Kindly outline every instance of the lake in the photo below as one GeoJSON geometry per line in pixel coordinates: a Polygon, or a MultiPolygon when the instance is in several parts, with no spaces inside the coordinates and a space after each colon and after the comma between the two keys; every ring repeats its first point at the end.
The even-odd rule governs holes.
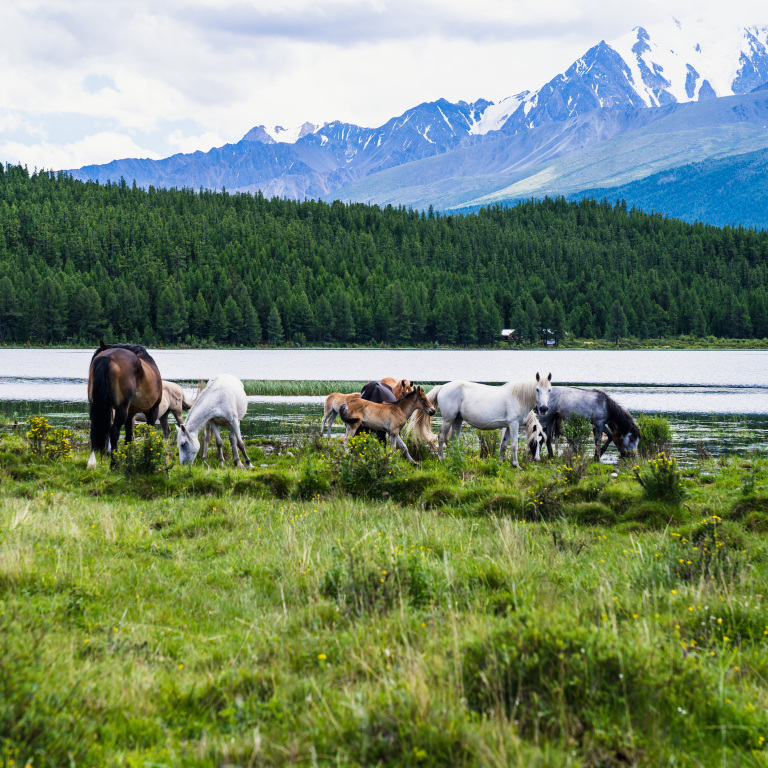
{"type": "MultiPolygon", "coordinates": [[[[243,379],[304,380],[369,380],[386,376],[407,377],[416,382],[440,382],[460,378],[493,383],[532,378],[537,371],[546,376],[551,370],[554,383],[601,386],[632,412],[666,413],[673,427],[677,450],[691,454],[699,443],[715,454],[725,451],[768,448],[768,352],[760,350],[738,351],[683,351],[495,350],[491,351],[425,350],[172,350],[150,350],[165,378],[185,382],[211,378],[219,373],[231,373],[243,379]]],[[[0,412],[7,418],[40,412],[48,414],[53,422],[74,423],[87,419],[86,379],[92,350],[4,349],[0,351],[0,412]]],[[[251,397],[243,431],[247,435],[280,437],[320,421],[322,397],[251,397]]]]}

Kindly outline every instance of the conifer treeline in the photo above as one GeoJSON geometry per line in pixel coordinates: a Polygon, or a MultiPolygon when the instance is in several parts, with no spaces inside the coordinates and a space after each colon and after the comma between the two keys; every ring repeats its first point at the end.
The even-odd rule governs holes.
{"type": "Polygon", "coordinates": [[[443,216],[401,208],[301,202],[207,191],[142,189],[125,184],[82,183],[64,174],[30,173],[20,166],[0,167],[0,342],[93,344],[97,339],[171,343],[200,340],[248,345],[279,343],[489,344],[499,340],[501,327],[515,328],[528,343],[539,342],[544,327],[561,339],[565,332],[581,337],[704,335],[745,338],[768,336],[767,285],[768,234],[748,229],[691,225],[604,202],[550,199],[505,209],[494,207],[469,216],[443,216]]]}

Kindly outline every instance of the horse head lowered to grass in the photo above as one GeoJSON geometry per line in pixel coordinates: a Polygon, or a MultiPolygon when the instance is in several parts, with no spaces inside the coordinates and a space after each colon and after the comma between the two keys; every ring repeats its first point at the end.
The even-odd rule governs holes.
{"type": "Polygon", "coordinates": [[[144,413],[148,424],[153,424],[157,421],[162,393],[162,378],[155,362],[144,347],[137,345],[105,345],[103,341],[93,355],[89,368],[88,391],[90,419],[91,454],[87,466],[92,469],[97,465],[96,452],[106,452],[111,456],[117,445],[121,428],[125,425],[125,439],[127,443],[133,440],[133,417],[138,413],[144,413]]]}
{"type": "Polygon", "coordinates": [[[550,457],[553,455],[552,440],[558,420],[566,419],[574,414],[578,414],[592,422],[595,445],[595,458],[599,461],[612,441],[623,458],[637,451],[640,438],[640,432],[629,412],[602,390],[560,386],[553,387],[550,399],[550,406],[547,413],[540,413],[542,426],[547,434],[547,446],[550,457]],[[603,432],[609,435],[608,441],[601,446],[603,432]]]}
{"type": "Polygon", "coordinates": [[[210,381],[198,396],[188,414],[186,424],[180,426],[177,435],[180,464],[192,464],[201,448],[198,436],[201,428],[205,427],[202,448],[202,458],[206,460],[209,440],[212,432],[216,440],[220,466],[225,464],[219,427],[229,425],[233,459],[236,466],[241,466],[238,450],[242,453],[247,467],[251,468],[252,464],[246,452],[240,430],[240,421],[247,413],[247,399],[242,382],[237,377],[227,374],[222,374],[210,381]]]}

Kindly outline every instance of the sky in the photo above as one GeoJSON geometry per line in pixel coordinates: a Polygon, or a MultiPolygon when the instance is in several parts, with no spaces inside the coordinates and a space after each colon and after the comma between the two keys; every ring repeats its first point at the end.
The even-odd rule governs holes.
{"type": "Polygon", "coordinates": [[[420,103],[445,98],[451,101],[498,100],[525,90],[536,90],[601,40],[615,40],[638,25],[649,26],[675,16],[683,21],[700,19],[710,26],[768,25],[766,0],[642,0],[580,0],[316,0],[1,0],[0,20],[3,36],[0,57],[0,162],[23,163],[31,169],[72,169],[126,157],[160,158],[235,142],[256,125],[293,127],[308,121],[318,124],[338,120],[374,128],[420,103]]]}

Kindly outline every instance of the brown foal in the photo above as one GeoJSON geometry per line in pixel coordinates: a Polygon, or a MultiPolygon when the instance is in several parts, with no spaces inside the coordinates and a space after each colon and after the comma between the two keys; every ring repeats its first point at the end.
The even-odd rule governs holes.
{"type": "MultiPolygon", "coordinates": [[[[425,411],[430,417],[437,411],[424,393],[422,387],[418,386],[395,403],[374,403],[358,398],[346,403],[341,404],[339,413],[346,426],[344,441],[345,450],[348,450],[348,441],[362,425],[375,430],[383,430],[388,434],[391,448],[395,448],[400,431],[415,410],[425,411]]],[[[408,461],[415,464],[407,449],[403,443],[401,450],[408,461]]]]}

